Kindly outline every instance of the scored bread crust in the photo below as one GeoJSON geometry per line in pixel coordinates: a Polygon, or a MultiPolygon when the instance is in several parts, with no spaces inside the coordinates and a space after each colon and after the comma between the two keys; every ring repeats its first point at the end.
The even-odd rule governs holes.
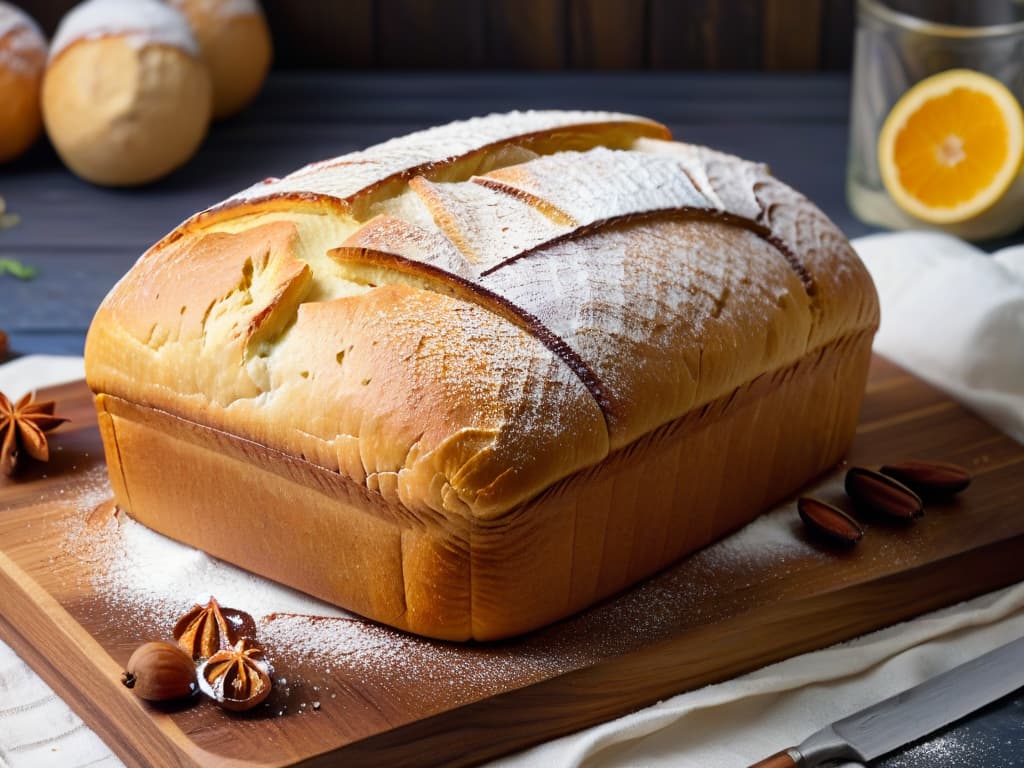
{"type": "MultiPolygon", "coordinates": [[[[426,530],[453,551],[472,552],[474,537],[516,524],[544,492],[626,454],[653,434],[776,379],[857,340],[861,351],[878,324],[878,301],[869,277],[844,237],[819,210],[759,165],[701,147],[671,142],[666,128],[643,118],[609,113],[536,112],[489,116],[421,132],[263,182],[188,220],[148,251],[101,305],[86,341],[87,379],[103,406],[104,397],[154,409],[305,460],[365,489],[405,525],[426,530]]],[[[354,608],[407,629],[452,638],[499,636],[534,626],[531,617],[489,628],[478,621],[384,616],[361,604],[354,608]]],[[[838,418],[828,456],[808,463],[798,481],[808,480],[849,436],[849,418],[838,418]]],[[[841,384],[856,409],[864,380],[841,384]]],[[[467,616],[481,596],[462,595],[467,616]]],[[[664,555],[638,569],[648,573],[665,563],[664,555]]],[[[404,574],[406,594],[419,589],[404,574]]]]}

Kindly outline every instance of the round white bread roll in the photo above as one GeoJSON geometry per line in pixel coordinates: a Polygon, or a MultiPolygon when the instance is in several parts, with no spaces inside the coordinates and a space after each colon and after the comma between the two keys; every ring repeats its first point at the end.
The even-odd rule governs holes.
{"type": "Polygon", "coordinates": [[[254,99],[266,78],[272,60],[272,44],[269,29],[258,0],[166,0],[169,4],[181,11],[188,20],[198,41],[202,56],[208,67],[213,85],[213,118],[219,120],[237,113],[254,99]]]}
{"type": "Polygon", "coordinates": [[[0,1],[0,163],[13,159],[33,144],[41,132],[40,89],[46,61],[46,41],[40,29],[28,15],[13,5],[0,1]]]}
{"type": "Polygon", "coordinates": [[[60,23],[53,41],[42,91],[43,115],[48,135],[67,166],[80,177],[100,185],[129,186],[157,180],[184,164],[196,152],[208,130],[212,105],[210,77],[199,56],[199,48],[182,14],[157,0],[88,0],[74,8],[60,23]]]}

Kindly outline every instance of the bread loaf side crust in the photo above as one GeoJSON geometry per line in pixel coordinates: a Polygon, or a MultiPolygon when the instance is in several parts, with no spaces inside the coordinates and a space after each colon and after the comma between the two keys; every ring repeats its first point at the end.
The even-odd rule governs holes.
{"type": "Polygon", "coordinates": [[[846,336],[783,370],[766,375],[552,485],[542,494],[495,520],[414,513],[340,474],[306,460],[158,410],[100,394],[97,404],[115,491],[122,507],[147,526],[232,562],[375,620],[416,633],[447,640],[494,640],[536,629],[616,593],[684,555],[741,526],[841,458],[855,429],[860,399],[857,384],[868,370],[871,332],[846,336]]]}

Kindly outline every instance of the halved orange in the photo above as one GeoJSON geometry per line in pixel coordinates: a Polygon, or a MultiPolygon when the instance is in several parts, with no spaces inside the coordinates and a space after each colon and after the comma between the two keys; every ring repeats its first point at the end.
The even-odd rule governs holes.
{"type": "Polygon", "coordinates": [[[997,79],[973,70],[955,69],[937,74],[919,82],[902,96],[886,118],[878,141],[878,156],[883,182],[891,197],[903,210],[921,220],[935,224],[950,224],[968,221],[989,209],[1004,195],[1020,173],[1024,149],[1024,114],[1016,97],[997,79]]]}

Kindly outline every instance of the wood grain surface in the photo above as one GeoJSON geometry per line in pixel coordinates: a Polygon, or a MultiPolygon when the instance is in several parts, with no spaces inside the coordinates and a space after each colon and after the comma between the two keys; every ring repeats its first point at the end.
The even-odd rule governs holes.
{"type": "MultiPolygon", "coordinates": [[[[273,34],[276,67],[390,68],[394,67],[536,69],[789,69],[849,69],[854,26],[853,0],[347,0],[261,0],[273,34]]],[[[60,19],[79,0],[19,0],[51,36],[60,19]]]]}
{"type": "MultiPolygon", "coordinates": [[[[1024,448],[895,366],[876,358],[851,462],[872,464],[912,457],[956,462],[972,469],[975,483],[955,502],[929,505],[925,518],[906,529],[867,520],[865,539],[851,552],[839,555],[804,538],[793,503],[774,513],[793,545],[765,542],[746,531],[701,551],[628,592],[585,613],[519,639],[497,644],[454,645],[416,639],[381,627],[369,627],[379,643],[394,645],[401,657],[396,664],[360,664],[358,657],[327,668],[312,654],[271,647],[278,675],[291,681],[286,690],[275,689],[267,707],[247,716],[231,716],[204,702],[185,709],[157,709],[139,701],[117,682],[119,672],[147,626],[95,585],[107,562],[76,557],[74,539],[95,503],[103,459],[88,393],[80,383],[52,390],[62,412],[75,420],[54,433],[51,464],[31,467],[15,481],[0,481],[0,637],[9,642],[129,765],[468,765],[620,715],[671,695],[844,639],[1024,578],[1024,515],[1024,448]],[[323,702],[318,711],[302,705],[315,697],[323,702]]],[[[837,497],[842,468],[816,483],[822,498],[837,497]]]]}

